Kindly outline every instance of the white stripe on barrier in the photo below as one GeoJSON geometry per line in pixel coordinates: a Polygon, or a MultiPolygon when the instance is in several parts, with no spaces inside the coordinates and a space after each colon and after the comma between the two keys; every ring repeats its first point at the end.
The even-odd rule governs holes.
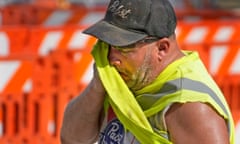
{"type": "Polygon", "coordinates": [[[235,131],[235,144],[240,144],[240,121],[236,124],[235,131]]]}
{"type": "Polygon", "coordinates": [[[23,92],[26,92],[27,93],[32,91],[32,79],[29,79],[24,83],[23,88],[23,92]]]}
{"type": "Polygon", "coordinates": [[[240,72],[240,47],[237,49],[239,49],[235,59],[232,64],[230,68],[230,72],[228,73],[233,74],[239,74],[240,72]]]}
{"type": "Polygon", "coordinates": [[[9,81],[15,73],[19,67],[20,66],[20,62],[18,61],[0,61],[0,75],[1,73],[0,80],[0,92],[2,92],[8,83],[9,81]]]}
{"type": "Polygon", "coordinates": [[[54,11],[48,18],[44,23],[43,25],[46,26],[55,26],[64,25],[70,18],[72,14],[72,12],[70,11],[66,11],[56,10],[58,11],[54,11]]]}
{"type": "Polygon", "coordinates": [[[84,74],[81,80],[80,79],[80,83],[86,84],[87,85],[91,80],[93,76],[93,65],[94,61],[92,61],[91,64],[90,63],[84,74]]]}
{"type": "Polygon", "coordinates": [[[88,40],[90,36],[87,35],[82,33],[82,30],[77,30],[79,31],[75,31],[70,40],[68,44],[69,49],[84,49],[86,45],[87,41],[88,40]]]}
{"type": "Polygon", "coordinates": [[[9,54],[9,48],[10,48],[9,44],[9,40],[7,34],[4,32],[0,32],[0,46],[1,44],[0,52],[0,56],[8,56],[9,54]]]}
{"type": "Polygon", "coordinates": [[[53,32],[48,32],[44,38],[39,48],[39,55],[42,56],[46,56],[49,52],[50,51],[55,49],[58,45],[63,36],[63,32],[61,31],[51,31],[53,32]]]}
{"type": "Polygon", "coordinates": [[[214,47],[210,48],[210,67],[209,69],[210,73],[215,74],[216,74],[217,70],[218,72],[219,67],[223,61],[224,58],[227,52],[228,48],[228,46],[212,46],[214,47]]]}
{"type": "Polygon", "coordinates": [[[91,25],[95,23],[103,18],[104,18],[104,12],[89,12],[84,18],[79,21],[79,24],[82,25],[91,25]]]}
{"type": "Polygon", "coordinates": [[[0,121],[0,137],[4,136],[3,135],[3,129],[4,129],[2,121],[0,121]]]}
{"type": "Polygon", "coordinates": [[[220,27],[215,34],[214,38],[213,38],[215,42],[225,42],[230,41],[231,37],[232,36],[234,32],[234,28],[230,26],[226,26],[224,27],[220,27]]]}
{"type": "Polygon", "coordinates": [[[190,44],[194,44],[204,42],[204,39],[207,34],[208,30],[207,27],[197,27],[193,28],[186,38],[185,41],[186,43],[190,44]]]}
{"type": "Polygon", "coordinates": [[[47,128],[49,134],[53,135],[56,129],[56,126],[54,125],[56,125],[54,121],[53,120],[49,120],[47,128]]]}
{"type": "Polygon", "coordinates": [[[82,53],[80,52],[76,52],[78,53],[74,53],[74,57],[73,58],[74,62],[79,62],[80,61],[82,57],[82,53]]]}

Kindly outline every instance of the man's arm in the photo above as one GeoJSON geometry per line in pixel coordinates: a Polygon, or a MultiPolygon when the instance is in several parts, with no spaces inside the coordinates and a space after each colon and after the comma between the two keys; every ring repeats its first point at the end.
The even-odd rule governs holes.
{"type": "Polygon", "coordinates": [[[226,122],[213,108],[206,104],[200,103],[187,103],[185,104],[173,104],[173,105],[169,110],[166,115],[166,121],[169,133],[170,133],[171,140],[172,140],[174,144],[230,144],[229,135],[226,122]]]}
{"type": "Polygon", "coordinates": [[[77,97],[70,101],[66,108],[64,115],[61,131],[61,143],[64,144],[91,144],[95,142],[98,137],[98,136],[100,129],[102,118],[103,103],[104,101],[105,91],[100,80],[96,71],[95,69],[95,73],[93,79],[81,95],[77,97]]]}

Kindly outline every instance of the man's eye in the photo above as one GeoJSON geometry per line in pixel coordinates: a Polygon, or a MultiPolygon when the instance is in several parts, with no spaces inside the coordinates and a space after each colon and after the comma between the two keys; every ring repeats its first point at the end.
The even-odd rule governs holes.
{"type": "Polygon", "coordinates": [[[125,53],[133,51],[133,48],[121,47],[113,47],[116,49],[121,52],[125,53]]]}
{"type": "Polygon", "coordinates": [[[122,46],[116,46],[116,48],[121,49],[131,49],[136,47],[136,44],[130,44],[132,45],[122,46]]]}
{"type": "Polygon", "coordinates": [[[125,53],[133,51],[133,49],[129,48],[124,48],[120,50],[120,51],[125,53]]]}

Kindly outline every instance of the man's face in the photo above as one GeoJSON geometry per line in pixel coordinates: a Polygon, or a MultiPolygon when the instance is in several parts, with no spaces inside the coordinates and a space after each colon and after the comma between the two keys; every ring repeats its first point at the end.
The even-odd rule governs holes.
{"type": "Polygon", "coordinates": [[[144,87],[150,83],[155,79],[156,75],[154,70],[156,67],[156,51],[154,51],[154,42],[150,42],[152,43],[139,43],[129,46],[118,48],[120,47],[110,46],[109,49],[109,53],[108,58],[111,65],[115,67],[123,79],[131,90],[135,91],[140,89],[144,87]]]}

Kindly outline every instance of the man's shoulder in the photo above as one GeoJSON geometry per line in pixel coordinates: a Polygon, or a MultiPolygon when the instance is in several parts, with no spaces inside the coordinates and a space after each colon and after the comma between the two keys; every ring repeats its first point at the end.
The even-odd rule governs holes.
{"type": "Polygon", "coordinates": [[[176,138],[181,137],[184,139],[185,136],[186,140],[191,140],[190,137],[196,139],[203,139],[207,141],[211,141],[222,140],[228,136],[228,134],[226,134],[227,130],[227,126],[225,121],[223,117],[220,116],[218,112],[214,110],[211,106],[206,103],[194,102],[191,102],[182,104],[179,103],[173,104],[169,110],[166,114],[166,122],[170,135],[172,135],[176,138]],[[214,139],[211,139],[211,137],[206,137],[206,135],[212,135],[214,139]],[[222,136],[222,138],[220,138],[216,135],[222,136]]]}

